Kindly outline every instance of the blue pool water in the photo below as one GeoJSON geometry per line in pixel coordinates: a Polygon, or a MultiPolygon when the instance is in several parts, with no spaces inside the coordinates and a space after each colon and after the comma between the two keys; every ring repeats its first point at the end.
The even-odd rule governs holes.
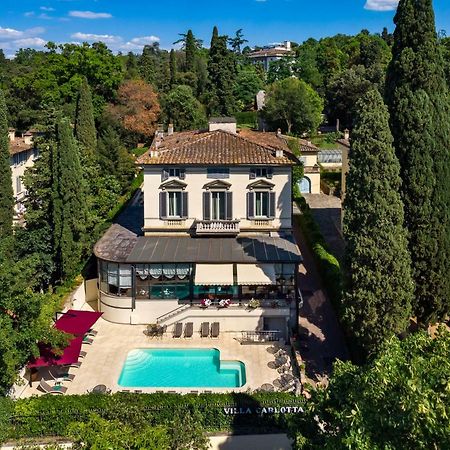
{"type": "Polygon", "coordinates": [[[220,352],[216,349],[135,349],[129,352],[119,379],[119,385],[123,387],[156,387],[201,388],[206,387],[217,388],[221,387],[225,388],[242,387],[246,382],[245,365],[239,361],[220,361],[220,352]]]}

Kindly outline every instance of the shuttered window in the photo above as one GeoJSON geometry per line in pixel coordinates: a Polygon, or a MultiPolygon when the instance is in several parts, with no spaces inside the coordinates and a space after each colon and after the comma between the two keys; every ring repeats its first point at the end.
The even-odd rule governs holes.
{"type": "Polygon", "coordinates": [[[247,195],[247,205],[248,219],[252,220],[258,218],[271,219],[275,218],[276,202],[276,197],[274,192],[264,191],[257,191],[255,192],[249,192],[247,195]]]}
{"type": "Polygon", "coordinates": [[[183,219],[188,217],[188,193],[180,191],[170,191],[166,192],[160,192],[160,219],[183,219]]]}
{"type": "Polygon", "coordinates": [[[212,179],[226,179],[230,178],[230,173],[229,168],[213,167],[215,168],[208,168],[207,171],[207,178],[212,179]]]}
{"type": "Polygon", "coordinates": [[[214,191],[210,192],[203,192],[203,220],[233,220],[233,215],[232,192],[220,191],[214,191]]]}

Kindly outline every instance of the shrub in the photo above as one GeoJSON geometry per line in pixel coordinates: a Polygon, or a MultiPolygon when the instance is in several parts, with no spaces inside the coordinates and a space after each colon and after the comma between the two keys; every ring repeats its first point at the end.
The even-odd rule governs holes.
{"type": "Polygon", "coordinates": [[[280,414],[242,414],[234,415],[226,414],[224,408],[232,407],[295,406],[304,406],[304,399],[281,393],[264,393],[252,394],[240,393],[191,395],[118,393],[113,395],[99,395],[65,396],[57,397],[48,395],[18,400],[14,402],[9,399],[0,399],[0,409],[1,439],[16,439],[46,436],[67,436],[69,427],[73,423],[88,423],[93,413],[102,419],[111,421],[115,420],[135,428],[146,426],[164,426],[171,423],[176,412],[190,412],[198,417],[203,428],[210,431],[229,431],[237,429],[253,429],[262,432],[273,430],[286,430],[288,416],[280,414]]]}

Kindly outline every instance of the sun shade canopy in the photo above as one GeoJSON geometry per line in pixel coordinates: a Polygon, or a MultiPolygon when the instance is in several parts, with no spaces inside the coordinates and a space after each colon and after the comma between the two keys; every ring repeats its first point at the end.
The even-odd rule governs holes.
{"type": "Polygon", "coordinates": [[[233,264],[196,264],[195,285],[233,285],[233,264]]]}
{"type": "Polygon", "coordinates": [[[80,354],[83,337],[81,336],[73,339],[69,342],[68,346],[64,349],[63,354],[59,356],[54,353],[54,349],[50,345],[41,343],[38,344],[40,351],[40,357],[27,363],[29,368],[45,367],[63,365],[69,365],[77,362],[80,354]]]}
{"type": "Polygon", "coordinates": [[[276,284],[276,278],[274,265],[268,264],[253,265],[249,264],[237,264],[237,277],[239,285],[269,285],[276,284]]]}
{"type": "Polygon", "coordinates": [[[100,318],[102,314],[101,312],[82,311],[76,310],[69,310],[65,313],[62,313],[61,317],[55,322],[55,328],[62,331],[75,335],[81,336],[85,334],[96,322],[100,318]]]}
{"type": "Polygon", "coordinates": [[[40,357],[32,360],[26,365],[30,368],[45,367],[60,365],[69,365],[78,361],[84,334],[92,327],[102,314],[97,312],[70,310],[65,313],[56,321],[54,325],[58,330],[71,334],[75,336],[64,349],[62,355],[57,355],[55,350],[49,344],[41,343],[38,344],[40,351],[40,357]]]}

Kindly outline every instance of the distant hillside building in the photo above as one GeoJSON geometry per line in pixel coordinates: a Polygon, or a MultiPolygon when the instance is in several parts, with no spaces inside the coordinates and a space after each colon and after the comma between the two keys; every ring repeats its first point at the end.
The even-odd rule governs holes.
{"type": "Polygon", "coordinates": [[[282,45],[268,46],[260,50],[254,51],[248,54],[248,57],[256,64],[262,64],[265,71],[268,71],[271,63],[279,60],[286,57],[291,57],[295,55],[295,53],[291,48],[291,41],[285,41],[282,45]]]}

